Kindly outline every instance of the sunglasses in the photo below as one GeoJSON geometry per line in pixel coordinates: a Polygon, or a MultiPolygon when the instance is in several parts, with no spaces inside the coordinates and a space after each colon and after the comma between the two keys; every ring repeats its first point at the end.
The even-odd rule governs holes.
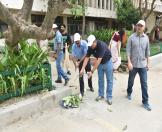
{"type": "Polygon", "coordinates": [[[140,24],[136,25],[139,27],[143,27],[144,26],[140,24]]]}

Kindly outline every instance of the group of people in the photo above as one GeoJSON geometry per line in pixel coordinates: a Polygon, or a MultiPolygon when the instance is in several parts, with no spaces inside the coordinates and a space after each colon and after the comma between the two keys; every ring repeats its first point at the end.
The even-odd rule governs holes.
{"type": "MultiPolygon", "coordinates": [[[[98,96],[95,101],[103,100],[105,96],[104,93],[104,73],[106,76],[106,80],[107,84],[106,89],[106,100],[109,105],[113,104],[112,103],[113,91],[113,73],[115,68],[114,63],[117,62],[120,56],[120,43],[117,42],[121,41],[120,39],[120,35],[123,32],[115,32],[112,38],[111,42],[109,46],[106,43],[96,39],[96,37],[92,34],[88,36],[87,40],[82,40],[79,33],[74,33],[74,42],[72,45],[72,49],[71,58],[75,66],[75,67],[79,69],[79,74],[80,94],[83,98],[84,94],[84,81],[83,79],[84,71],[86,71],[88,78],[88,86],[93,93],[94,89],[92,83],[92,75],[97,69],[98,73],[98,96]],[[94,61],[93,66],[91,66],[90,59],[91,55],[95,58],[94,61]],[[117,46],[117,49],[113,48],[117,46]]],[[[142,101],[144,108],[150,111],[151,109],[148,100],[148,95],[147,76],[147,72],[149,68],[149,58],[150,54],[149,41],[148,36],[144,32],[145,26],[145,22],[141,19],[136,25],[136,32],[131,35],[128,39],[127,46],[128,66],[129,72],[127,92],[127,97],[130,101],[132,98],[132,90],[134,82],[135,77],[138,72],[140,78],[142,93],[142,101]]],[[[54,43],[54,49],[57,54],[56,61],[56,65],[58,76],[56,83],[62,83],[62,76],[65,80],[65,85],[67,85],[69,78],[62,68],[61,63],[64,57],[64,47],[66,50],[67,38],[64,42],[62,36],[58,29],[57,25],[54,23],[53,28],[55,32],[54,43]]]]}

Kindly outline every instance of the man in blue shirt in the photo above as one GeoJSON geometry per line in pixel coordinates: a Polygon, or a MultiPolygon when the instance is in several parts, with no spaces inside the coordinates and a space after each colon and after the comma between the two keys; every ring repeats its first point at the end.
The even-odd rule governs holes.
{"type": "Polygon", "coordinates": [[[107,44],[103,42],[98,40],[97,41],[94,35],[91,35],[87,38],[88,42],[88,46],[90,46],[90,47],[87,52],[87,54],[84,61],[82,68],[80,71],[80,75],[83,75],[83,72],[91,55],[93,55],[96,59],[96,60],[92,69],[91,72],[89,72],[88,76],[91,77],[93,73],[97,68],[98,72],[98,87],[99,85],[98,94],[98,98],[97,96],[96,101],[98,101],[102,99],[104,99],[104,72],[106,75],[107,86],[106,93],[107,102],[110,106],[112,103],[112,99],[113,81],[113,65],[111,57],[112,57],[111,54],[110,49],[109,51],[107,44]]]}
{"type": "Polygon", "coordinates": [[[62,83],[62,81],[61,77],[63,77],[65,79],[65,83],[64,85],[66,86],[69,80],[68,76],[66,75],[61,65],[62,62],[64,57],[63,48],[63,39],[61,34],[58,29],[58,26],[55,24],[53,24],[53,29],[55,33],[54,42],[54,51],[55,51],[57,55],[56,60],[56,65],[58,77],[56,81],[54,82],[58,83],[62,83]]]}
{"type": "MultiPolygon", "coordinates": [[[[87,42],[83,40],[81,40],[81,37],[79,33],[75,33],[74,36],[74,44],[72,46],[72,59],[74,63],[75,67],[79,67],[79,73],[81,69],[83,64],[84,59],[87,53],[88,47],[87,42]]],[[[80,93],[83,97],[84,93],[84,83],[83,76],[80,76],[79,80],[80,86],[80,93]]],[[[88,80],[88,85],[90,89],[90,91],[94,92],[92,91],[94,91],[92,85],[92,78],[91,76],[88,80]]],[[[89,62],[88,60],[87,66],[85,68],[86,72],[90,72],[91,70],[90,60],[89,62]]]]}

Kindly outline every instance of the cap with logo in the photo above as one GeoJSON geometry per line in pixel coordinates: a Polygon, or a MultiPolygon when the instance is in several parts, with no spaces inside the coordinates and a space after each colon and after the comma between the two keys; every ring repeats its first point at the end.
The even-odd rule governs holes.
{"type": "Polygon", "coordinates": [[[53,24],[52,27],[54,29],[59,27],[55,24],[53,24]]]}
{"type": "Polygon", "coordinates": [[[145,26],[145,21],[143,20],[139,20],[137,24],[137,25],[141,24],[139,25],[145,26]]]}
{"type": "Polygon", "coordinates": [[[97,38],[93,35],[89,35],[87,39],[88,43],[88,46],[92,46],[93,43],[96,39],[97,38]]]}
{"type": "Polygon", "coordinates": [[[74,42],[78,41],[82,38],[81,37],[79,33],[75,33],[74,36],[74,42]]]}

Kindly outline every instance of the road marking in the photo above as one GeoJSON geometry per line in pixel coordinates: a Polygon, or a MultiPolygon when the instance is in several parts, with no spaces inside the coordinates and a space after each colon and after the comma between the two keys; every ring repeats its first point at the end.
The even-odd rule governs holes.
{"type": "Polygon", "coordinates": [[[118,128],[114,126],[110,123],[109,122],[99,118],[95,118],[97,119],[94,119],[94,121],[103,126],[109,129],[110,130],[112,131],[110,132],[121,132],[123,131],[118,128]]]}

